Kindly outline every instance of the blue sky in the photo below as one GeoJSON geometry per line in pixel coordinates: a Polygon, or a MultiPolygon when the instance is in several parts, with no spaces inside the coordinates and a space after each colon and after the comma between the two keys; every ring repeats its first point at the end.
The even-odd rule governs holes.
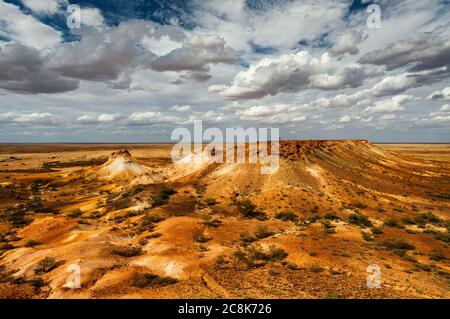
{"type": "Polygon", "coordinates": [[[202,119],[205,127],[279,127],[282,138],[307,139],[363,138],[379,142],[450,142],[450,1],[376,1],[380,9],[380,28],[371,28],[367,21],[371,13],[366,11],[371,2],[366,1],[222,0],[126,1],[0,0],[0,142],[150,142],[169,141],[172,130],[177,127],[192,128],[193,120],[202,119]],[[67,28],[67,9],[72,3],[80,6],[81,28],[67,28]]]}

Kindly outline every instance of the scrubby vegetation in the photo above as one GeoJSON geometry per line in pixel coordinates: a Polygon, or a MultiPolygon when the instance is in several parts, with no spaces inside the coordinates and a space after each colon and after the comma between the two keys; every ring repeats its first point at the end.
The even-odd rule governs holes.
{"type": "Polygon", "coordinates": [[[36,265],[34,269],[34,273],[37,275],[47,273],[59,266],[59,263],[57,263],[56,258],[52,257],[45,257],[45,258],[39,261],[36,265]]]}
{"type": "Polygon", "coordinates": [[[275,218],[285,221],[293,221],[297,220],[297,215],[291,211],[284,211],[277,213],[275,216],[275,218]]]}
{"type": "Polygon", "coordinates": [[[240,215],[245,218],[254,218],[260,220],[264,220],[267,218],[265,213],[258,210],[256,206],[250,200],[246,199],[242,200],[234,200],[232,203],[237,209],[240,215]]]}
{"type": "Polygon", "coordinates": [[[372,222],[368,219],[368,217],[362,214],[358,213],[352,213],[348,218],[348,222],[362,227],[369,227],[373,226],[372,222]]]}
{"type": "Polygon", "coordinates": [[[161,206],[167,204],[170,198],[170,196],[176,193],[176,191],[171,188],[167,187],[162,187],[158,192],[157,194],[153,196],[152,201],[152,206],[153,208],[161,206]]]}
{"type": "Polygon", "coordinates": [[[155,287],[160,287],[174,284],[178,282],[178,280],[174,278],[167,276],[162,277],[152,273],[148,273],[142,274],[138,273],[134,273],[131,278],[131,282],[132,286],[140,288],[155,287]]]}
{"type": "Polygon", "coordinates": [[[138,256],[142,254],[142,250],[140,247],[132,246],[117,246],[119,247],[115,247],[112,251],[112,254],[115,255],[128,258],[138,256]]]}

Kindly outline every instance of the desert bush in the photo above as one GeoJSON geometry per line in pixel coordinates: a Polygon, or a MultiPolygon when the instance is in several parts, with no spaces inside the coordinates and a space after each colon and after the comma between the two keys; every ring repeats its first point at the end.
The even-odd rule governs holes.
{"type": "Polygon", "coordinates": [[[112,250],[112,254],[115,255],[117,255],[122,257],[126,257],[128,258],[138,256],[142,254],[142,250],[140,247],[130,246],[118,246],[120,247],[116,247],[112,250]]]}
{"type": "Polygon", "coordinates": [[[258,225],[254,234],[256,238],[261,239],[263,239],[271,236],[275,233],[271,231],[266,227],[268,226],[262,225],[258,225]]]}
{"type": "Polygon", "coordinates": [[[441,252],[443,251],[432,251],[429,255],[430,259],[432,260],[439,261],[444,260],[446,259],[443,253],[441,252]]]}
{"type": "Polygon", "coordinates": [[[284,211],[277,213],[275,216],[275,218],[285,221],[295,221],[297,219],[297,215],[291,211],[284,211]]]}
{"type": "Polygon", "coordinates": [[[396,228],[402,228],[401,224],[398,222],[399,221],[393,218],[391,218],[387,220],[384,222],[384,226],[385,225],[389,227],[396,228]]]}
{"type": "Polygon", "coordinates": [[[167,276],[162,277],[152,273],[138,274],[140,273],[135,273],[132,275],[131,282],[132,286],[140,288],[153,287],[160,287],[174,284],[178,282],[178,280],[174,278],[167,276]]]}
{"type": "Polygon", "coordinates": [[[389,238],[385,240],[384,240],[382,244],[385,248],[393,250],[397,249],[400,250],[414,250],[415,248],[415,246],[401,239],[389,238]]]}
{"type": "Polygon", "coordinates": [[[155,238],[158,238],[162,236],[162,234],[158,233],[154,233],[152,234],[151,234],[145,237],[149,239],[155,238]]]}
{"type": "Polygon", "coordinates": [[[368,219],[368,217],[362,214],[358,213],[352,213],[348,218],[348,222],[362,227],[368,227],[373,226],[372,222],[368,219]]]}
{"type": "Polygon", "coordinates": [[[193,241],[200,243],[205,243],[211,240],[211,238],[205,235],[203,231],[197,230],[199,231],[195,231],[192,236],[193,241]]]}
{"type": "Polygon", "coordinates": [[[21,210],[17,210],[9,214],[8,221],[13,227],[23,227],[31,223],[32,221],[31,219],[26,217],[26,215],[25,211],[21,210]]]}
{"type": "Polygon", "coordinates": [[[216,257],[215,262],[215,266],[218,268],[222,267],[225,263],[226,262],[224,256],[220,255],[216,257]]]}
{"type": "Polygon", "coordinates": [[[450,243],[450,234],[447,230],[447,232],[434,232],[434,235],[433,235],[435,239],[442,241],[446,243],[450,243]]]}
{"type": "Polygon", "coordinates": [[[377,227],[371,227],[371,229],[370,229],[372,233],[372,234],[376,235],[384,233],[383,232],[383,230],[381,228],[377,227]]]}
{"type": "Polygon", "coordinates": [[[73,211],[67,215],[67,217],[72,218],[77,218],[81,216],[84,212],[82,210],[78,209],[77,209],[73,211]]]}
{"type": "Polygon", "coordinates": [[[0,245],[0,251],[4,251],[13,249],[15,248],[12,244],[8,243],[3,243],[5,244],[0,245]]]}
{"type": "Polygon", "coordinates": [[[209,198],[205,200],[205,201],[208,206],[213,206],[217,204],[217,201],[215,199],[209,198]]]}
{"type": "Polygon", "coordinates": [[[247,262],[247,257],[246,253],[240,250],[236,250],[238,251],[233,252],[232,257],[232,265],[234,270],[237,270],[238,267],[241,262],[247,262]]]}
{"type": "Polygon", "coordinates": [[[324,271],[325,270],[321,267],[317,265],[313,265],[309,267],[309,270],[314,273],[319,273],[324,271]]]}
{"type": "Polygon", "coordinates": [[[169,201],[171,195],[175,194],[177,192],[176,191],[172,189],[167,187],[162,187],[158,192],[152,199],[152,206],[153,208],[161,206],[165,204],[169,201]]]}
{"type": "Polygon", "coordinates": [[[211,219],[213,220],[209,220],[202,222],[202,224],[210,228],[215,228],[219,227],[222,223],[222,221],[218,219],[211,219]]]}
{"type": "Polygon", "coordinates": [[[240,235],[240,237],[241,245],[245,247],[252,243],[253,242],[257,240],[257,238],[256,237],[251,235],[247,232],[242,232],[240,235]]]}
{"type": "Polygon", "coordinates": [[[25,243],[25,247],[32,247],[30,248],[40,245],[40,242],[39,242],[35,240],[29,240],[25,243]]]}
{"type": "Polygon", "coordinates": [[[259,220],[263,220],[267,218],[265,213],[258,210],[257,209],[256,205],[255,205],[249,200],[245,199],[243,200],[234,200],[232,204],[236,206],[239,213],[241,215],[245,218],[255,218],[259,220]]]}
{"type": "Polygon", "coordinates": [[[34,269],[34,273],[37,275],[38,275],[49,272],[57,267],[58,267],[58,262],[57,264],[56,258],[52,257],[45,257],[45,258],[39,261],[36,265],[34,269]]]}
{"type": "Polygon", "coordinates": [[[248,254],[248,255],[251,260],[260,260],[270,262],[280,261],[284,259],[288,256],[287,252],[281,248],[274,246],[275,245],[270,245],[267,251],[263,251],[255,248],[249,249],[248,254]]]}
{"type": "Polygon", "coordinates": [[[323,220],[321,221],[323,228],[323,232],[326,234],[331,234],[336,233],[335,228],[335,226],[331,225],[330,221],[328,220],[323,220]]]}
{"type": "Polygon", "coordinates": [[[337,213],[331,212],[333,213],[328,213],[324,215],[324,218],[328,220],[340,220],[340,218],[335,214],[337,213]]]}
{"type": "Polygon", "coordinates": [[[366,241],[373,241],[373,237],[371,237],[369,233],[365,232],[362,232],[361,234],[362,238],[366,241]]]}

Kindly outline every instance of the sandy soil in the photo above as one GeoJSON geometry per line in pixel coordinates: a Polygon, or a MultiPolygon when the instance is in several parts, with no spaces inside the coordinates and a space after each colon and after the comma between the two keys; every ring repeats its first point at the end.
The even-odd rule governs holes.
{"type": "Polygon", "coordinates": [[[172,163],[169,144],[134,144],[130,145],[92,144],[0,145],[0,298],[450,298],[450,145],[407,145],[391,144],[373,145],[365,141],[295,141],[282,143],[280,149],[280,169],[274,174],[260,175],[261,164],[217,164],[207,160],[201,163],[172,163]],[[367,267],[374,264],[380,269],[381,288],[371,290],[367,285],[367,267]],[[129,149],[130,156],[124,153],[109,154],[122,149],[129,149]],[[80,288],[72,286],[79,278],[80,288]]]}

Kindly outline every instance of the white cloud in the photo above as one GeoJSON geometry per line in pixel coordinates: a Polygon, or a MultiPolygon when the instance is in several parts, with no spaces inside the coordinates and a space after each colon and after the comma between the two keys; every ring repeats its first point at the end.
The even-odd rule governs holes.
{"type": "Polygon", "coordinates": [[[352,31],[346,32],[342,34],[338,35],[330,51],[331,54],[336,55],[341,55],[347,53],[353,55],[358,54],[359,52],[358,46],[365,38],[361,32],[356,31],[352,31]]]}
{"type": "Polygon", "coordinates": [[[339,119],[340,124],[341,123],[347,123],[351,121],[351,120],[350,116],[346,115],[345,115],[343,116],[339,119]]]}
{"type": "Polygon", "coordinates": [[[80,13],[81,19],[81,23],[82,25],[86,25],[92,27],[100,27],[104,25],[105,24],[103,16],[100,10],[96,8],[82,8],[80,13]]]}
{"type": "Polygon", "coordinates": [[[375,106],[367,107],[364,112],[373,113],[388,113],[400,111],[404,110],[404,109],[401,105],[407,103],[405,102],[411,101],[417,99],[413,96],[407,95],[398,95],[388,99],[387,99],[375,102],[375,106]]]}
{"type": "Polygon", "coordinates": [[[68,0],[22,0],[22,3],[28,8],[34,12],[40,14],[48,14],[48,15],[57,13],[60,8],[63,4],[68,4],[68,0]]]}
{"type": "Polygon", "coordinates": [[[19,123],[42,124],[46,124],[51,125],[60,122],[59,118],[52,114],[47,112],[41,113],[36,112],[34,113],[24,113],[9,112],[0,115],[0,122],[5,123],[19,123]]]}
{"type": "Polygon", "coordinates": [[[61,33],[49,26],[41,22],[30,15],[25,14],[16,6],[0,0],[0,36],[4,37],[35,48],[39,50],[53,48],[61,42],[61,33]]]}
{"type": "Polygon", "coordinates": [[[446,87],[441,90],[438,91],[434,91],[428,98],[430,99],[437,100],[450,100],[450,87],[446,87]]]}
{"type": "MultiPolygon", "coordinates": [[[[277,58],[265,58],[256,63],[251,65],[247,71],[243,71],[237,74],[234,79],[232,85],[223,90],[221,94],[224,98],[239,99],[250,99],[259,98],[269,95],[275,95],[282,92],[297,92],[304,89],[314,89],[331,90],[359,86],[367,76],[367,72],[357,64],[345,65],[332,60],[328,54],[323,54],[318,58],[313,56],[306,51],[301,51],[295,54],[290,54],[282,55],[277,58]]],[[[217,85],[213,90],[218,89],[217,85]]]]}
{"type": "Polygon", "coordinates": [[[191,110],[191,107],[188,105],[178,106],[180,105],[175,105],[170,108],[170,109],[177,112],[186,112],[191,110]]]}

